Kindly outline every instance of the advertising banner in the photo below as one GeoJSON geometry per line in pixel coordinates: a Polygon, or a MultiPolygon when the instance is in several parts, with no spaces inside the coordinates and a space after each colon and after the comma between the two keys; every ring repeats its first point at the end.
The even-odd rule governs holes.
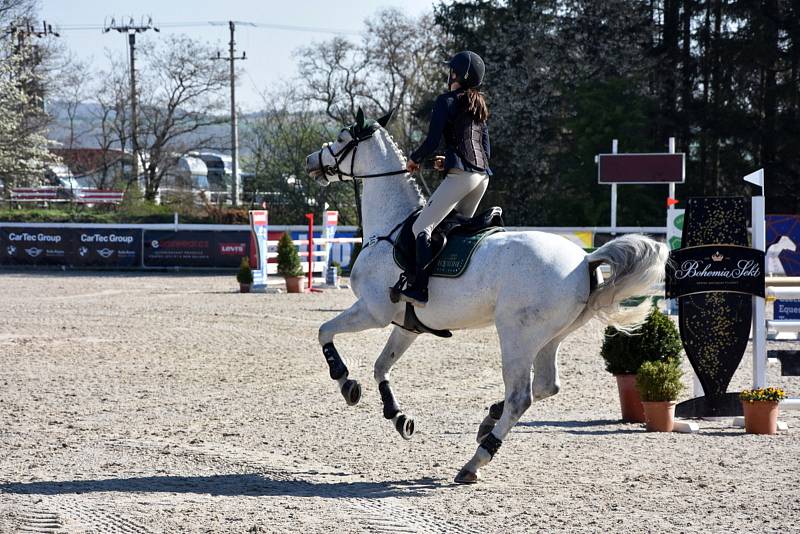
{"type": "Polygon", "coordinates": [[[800,300],[775,300],[773,306],[773,319],[778,320],[800,320],[800,300]]]}
{"type": "Polygon", "coordinates": [[[764,252],[746,247],[730,245],[709,245],[684,248],[670,252],[670,260],[666,267],[666,298],[674,298],[703,292],[735,292],[764,297],[764,252]]]}
{"type": "Polygon", "coordinates": [[[138,229],[75,229],[73,245],[68,252],[68,264],[79,267],[138,267],[141,262],[141,239],[142,231],[138,229]]]}
{"type": "Polygon", "coordinates": [[[149,267],[214,267],[213,258],[215,254],[213,249],[214,241],[213,231],[189,231],[145,230],[144,235],[144,266],[149,267]]]}
{"type": "Polygon", "coordinates": [[[229,268],[238,268],[243,257],[249,257],[249,233],[245,231],[218,231],[213,233],[214,243],[213,252],[214,250],[213,261],[214,267],[229,268]]]}
{"type": "Polygon", "coordinates": [[[216,231],[182,230],[177,232],[165,230],[144,230],[144,267],[190,267],[213,268],[235,268],[239,266],[242,258],[249,256],[249,233],[245,231],[216,231]]]}
{"type": "Polygon", "coordinates": [[[766,215],[767,260],[767,274],[775,276],[800,276],[800,215],[766,215]]]}
{"type": "Polygon", "coordinates": [[[667,224],[666,233],[667,243],[670,250],[675,250],[681,247],[683,228],[685,213],[685,209],[671,209],[667,211],[667,224]]]}
{"type": "Polygon", "coordinates": [[[764,296],[764,251],[748,248],[747,215],[749,202],[743,197],[694,197],[688,199],[682,232],[682,248],[670,252],[670,261],[667,265],[667,297],[679,297],[679,325],[682,344],[705,395],[682,402],[676,406],[676,417],[717,417],[742,415],[742,407],[738,393],[727,389],[747,347],[752,324],[752,295],[764,296]]]}
{"type": "Polygon", "coordinates": [[[0,227],[0,264],[7,265],[69,265],[68,255],[73,245],[74,230],[58,228],[52,228],[0,227]]]}

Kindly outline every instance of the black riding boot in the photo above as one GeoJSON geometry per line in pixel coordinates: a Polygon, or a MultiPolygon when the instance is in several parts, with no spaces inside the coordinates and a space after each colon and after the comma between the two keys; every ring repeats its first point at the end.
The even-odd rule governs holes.
{"type": "Polygon", "coordinates": [[[401,291],[400,300],[406,301],[417,307],[425,307],[428,301],[428,287],[429,275],[426,269],[432,258],[432,250],[430,238],[425,232],[421,232],[416,238],[416,254],[415,277],[413,284],[405,289],[401,291]]]}

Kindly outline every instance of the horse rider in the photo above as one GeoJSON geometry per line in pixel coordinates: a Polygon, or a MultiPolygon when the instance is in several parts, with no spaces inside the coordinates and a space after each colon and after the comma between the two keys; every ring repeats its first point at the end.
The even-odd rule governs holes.
{"type": "Polygon", "coordinates": [[[407,171],[413,173],[420,169],[419,163],[435,151],[444,136],[445,144],[445,155],[435,159],[436,168],[445,171],[446,177],[431,196],[412,227],[416,240],[415,281],[401,292],[400,299],[419,307],[424,307],[428,300],[428,265],[432,259],[431,236],[437,225],[454,209],[468,218],[473,216],[487,188],[491,171],[489,167],[490,147],[487,120],[489,113],[484,97],[478,88],[482,83],[485,71],[484,61],[479,55],[471,51],[461,51],[449,60],[448,91],[438,96],[434,104],[427,137],[420,147],[411,154],[407,162],[407,171]]]}

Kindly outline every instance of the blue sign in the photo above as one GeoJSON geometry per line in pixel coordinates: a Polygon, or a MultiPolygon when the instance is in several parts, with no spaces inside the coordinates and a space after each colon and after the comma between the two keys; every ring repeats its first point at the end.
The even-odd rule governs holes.
{"type": "Polygon", "coordinates": [[[800,300],[775,300],[773,309],[775,320],[800,320],[800,300]]]}

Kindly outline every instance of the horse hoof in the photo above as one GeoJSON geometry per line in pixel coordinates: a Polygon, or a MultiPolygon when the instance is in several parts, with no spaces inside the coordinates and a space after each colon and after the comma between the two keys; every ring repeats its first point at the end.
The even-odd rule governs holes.
{"type": "Polygon", "coordinates": [[[361,398],[361,386],[357,381],[348,379],[342,386],[341,392],[348,406],[353,406],[358,404],[361,398]]]}
{"type": "Polygon", "coordinates": [[[455,483],[464,484],[473,484],[477,483],[480,477],[478,473],[469,471],[465,466],[458,473],[454,480],[455,483]]]}
{"type": "Polygon", "coordinates": [[[395,423],[395,427],[403,439],[410,440],[414,432],[415,428],[413,419],[402,414],[397,417],[395,423]]]}

